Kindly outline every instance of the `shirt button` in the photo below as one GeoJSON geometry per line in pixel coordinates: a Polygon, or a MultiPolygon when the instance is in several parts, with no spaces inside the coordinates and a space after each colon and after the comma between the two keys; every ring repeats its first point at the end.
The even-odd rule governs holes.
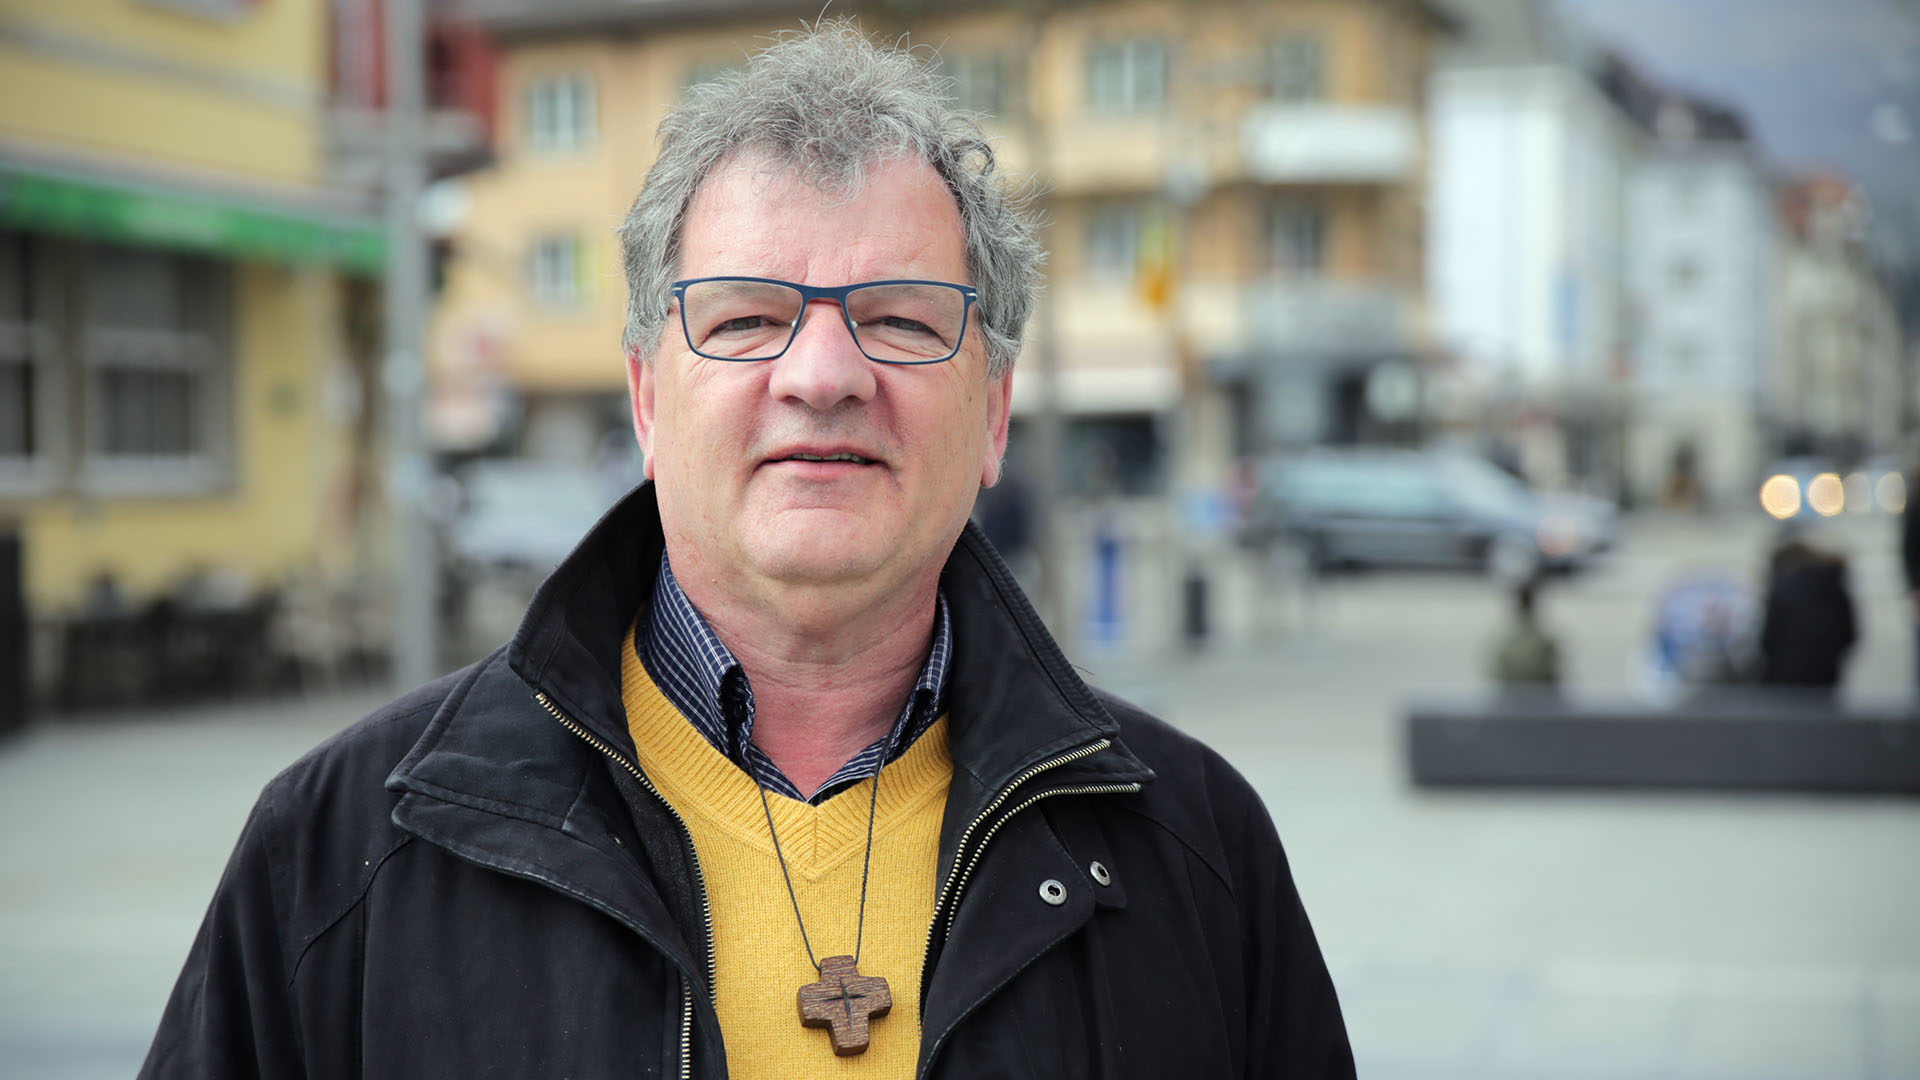
{"type": "Polygon", "coordinates": [[[1055,879],[1048,879],[1039,886],[1039,896],[1048,904],[1058,906],[1065,903],[1067,896],[1067,890],[1061,882],[1055,879]]]}
{"type": "Polygon", "coordinates": [[[1089,863],[1089,873],[1100,886],[1109,886],[1112,882],[1111,876],[1104,864],[1096,860],[1089,863]]]}

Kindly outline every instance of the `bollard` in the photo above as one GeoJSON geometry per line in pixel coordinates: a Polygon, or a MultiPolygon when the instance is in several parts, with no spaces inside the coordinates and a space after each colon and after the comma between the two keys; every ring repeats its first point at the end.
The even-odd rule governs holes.
{"type": "Polygon", "coordinates": [[[1204,644],[1209,632],[1208,591],[1208,581],[1198,567],[1189,567],[1183,582],[1183,637],[1188,648],[1197,649],[1204,644]]]}
{"type": "Polygon", "coordinates": [[[23,542],[16,528],[0,525],[0,736],[24,729],[28,719],[28,624],[26,616],[24,591],[23,542]]]}

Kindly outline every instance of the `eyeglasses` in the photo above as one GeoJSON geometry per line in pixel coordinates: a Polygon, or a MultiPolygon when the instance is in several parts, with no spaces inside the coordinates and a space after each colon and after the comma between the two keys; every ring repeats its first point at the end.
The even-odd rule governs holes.
{"type": "Polygon", "coordinates": [[[971,287],[946,282],[906,279],[875,281],[835,287],[814,287],[773,279],[753,277],[710,277],[673,281],[670,292],[679,302],[683,332],[693,353],[712,359],[738,362],[772,360],[784,354],[798,333],[809,304],[819,298],[838,302],[844,322],[861,352],[874,362],[898,365],[936,364],[949,360],[958,353],[978,291],[971,287]]]}

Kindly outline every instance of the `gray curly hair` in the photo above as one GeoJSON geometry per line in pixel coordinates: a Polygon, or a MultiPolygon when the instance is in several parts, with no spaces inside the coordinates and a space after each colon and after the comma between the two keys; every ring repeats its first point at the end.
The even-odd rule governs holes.
{"type": "Polygon", "coordinates": [[[996,176],[994,153],[973,119],[954,110],[932,65],[903,48],[875,44],[848,18],[782,34],[743,67],[692,88],[660,125],[658,156],[618,232],[629,291],[623,346],[650,362],[667,322],[670,283],[676,272],[684,215],[701,182],[723,161],[741,150],[765,154],[775,166],[798,169],[822,192],[856,197],[871,166],[903,154],[925,161],[944,179],[956,200],[963,225],[969,273],[979,295],[979,324],[985,336],[989,375],[998,377],[1011,371],[1038,287],[1041,250],[1021,204],[996,176]]]}

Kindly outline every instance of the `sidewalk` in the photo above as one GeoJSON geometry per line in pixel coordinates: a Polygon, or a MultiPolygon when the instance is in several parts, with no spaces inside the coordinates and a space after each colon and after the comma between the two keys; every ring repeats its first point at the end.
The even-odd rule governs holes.
{"type": "MultiPolygon", "coordinates": [[[[1920,1079],[1920,805],[1910,800],[1620,793],[1425,793],[1404,783],[1397,728],[1403,700],[1417,691],[1472,691],[1498,605],[1468,601],[1454,580],[1383,579],[1342,590],[1317,631],[1269,644],[1172,662],[1119,665],[1093,676],[1220,749],[1264,794],[1338,985],[1363,1078],[1542,1080],[1561,1077],[1840,1080],[1920,1079]]],[[[1552,601],[1557,619],[1595,634],[1609,633],[1597,611],[1566,595],[1552,601]]]]}
{"type": "MultiPolygon", "coordinates": [[[[1920,1076],[1920,803],[1895,800],[1565,793],[1429,794],[1403,783],[1396,722],[1407,694],[1477,686],[1484,642],[1501,615],[1498,598],[1459,578],[1365,577],[1329,596],[1313,632],[1213,654],[1091,666],[1094,680],[1153,709],[1223,752],[1266,797],[1339,987],[1364,1078],[1546,1080],[1556,1077],[1883,1080],[1920,1076]]],[[[0,751],[0,1074],[47,1080],[126,1077],[135,1069],[234,838],[259,786],[297,756],[377,703],[378,694],[42,724],[0,751]]],[[[1547,601],[1549,617],[1579,628],[1590,648],[1622,653],[1640,618],[1613,583],[1600,579],[1547,601]]],[[[1590,680],[1605,686],[1611,659],[1590,680]]]]}
{"type": "Polygon", "coordinates": [[[278,702],[145,714],[120,713],[43,722],[0,745],[0,953],[0,1075],[38,1080],[126,1080],[137,1068],[239,828],[261,785],[305,751],[378,703],[378,696],[363,693],[301,702],[278,702]]]}

